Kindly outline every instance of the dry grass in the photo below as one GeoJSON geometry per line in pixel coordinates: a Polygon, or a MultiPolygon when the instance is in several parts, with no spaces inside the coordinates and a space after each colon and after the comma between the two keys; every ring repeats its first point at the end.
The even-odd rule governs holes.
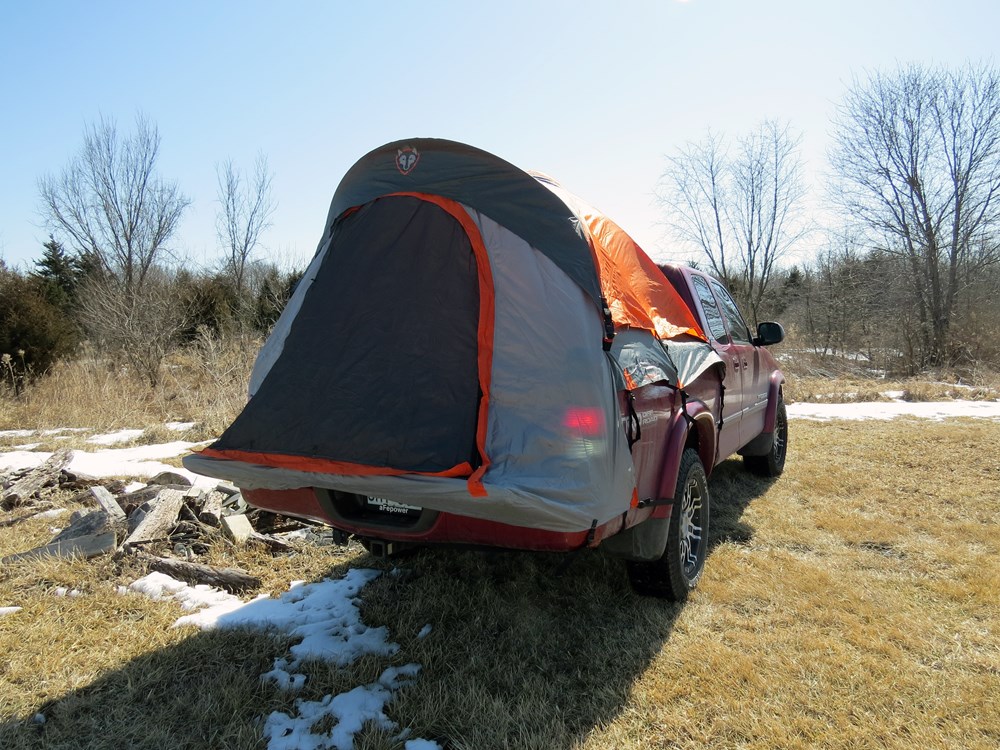
{"type": "Polygon", "coordinates": [[[913,402],[960,400],[997,400],[1000,396],[1000,380],[997,376],[983,377],[975,383],[968,383],[957,377],[931,380],[917,378],[899,379],[887,379],[867,377],[828,377],[812,375],[791,375],[786,374],[788,381],[784,392],[789,401],[832,403],[844,403],[886,401],[891,400],[890,396],[913,402]]]}
{"type": "Polygon", "coordinates": [[[822,355],[787,342],[773,349],[788,382],[784,392],[789,400],[834,403],[846,403],[890,400],[886,392],[898,394],[906,401],[975,400],[1000,400],[1000,373],[980,365],[950,370],[944,369],[917,377],[889,376],[866,359],[834,355],[822,355]]]}
{"type": "MultiPolygon", "coordinates": [[[[787,474],[773,484],[744,474],[739,460],[727,461],[713,475],[713,547],[701,587],[684,607],[636,597],[628,589],[622,565],[597,553],[581,554],[561,577],[556,556],[436,550],[397,561],[402,575],[384,575],[361,593],[366,623],[387,626],[401,653],[390,659],[367,658],[344,670],[313,664],[303,698],[311,699],[373,681],[386,665],[418,662],[424,667],[415,685],[400,691],[388,711],[415,736],[447,738],[450,748],[557,748],[588,750],[619,748],[996,748],[1000,742],[1000,503],[1000,423],[970,420],[948,423],[898,420],[894,422],[826,423],[794,422],[787,474]],[[429,622],[434,631],[422,640],[416,634],[429,622]]],[[[90,563],[49,561],[14,566],[0,573],[0,606],[18,604],[25,611],[0,619],[0,715],[0,746],[6,748],[261,747],[259,718],[293,700],[257,681],[286,644],[262,634],[207,634],[169,628],[180,613],[175,605],[115,594],[114,587],[140,574],[123,563],[101,560],[90,563]],[[57,585],[82,589],[76,599],[54,596],[57,585]],[[24,722],[40,709],[49,720],[42,728],[24,722]]],[[[277,594],[293,579],[340,575],[352,565],[379,566],[356,546],[335,554],[317,549],[287,558],[221,547],[212,550],[212,562],[241,565],[265,577],[265,589],[277,594]]],[[[49,520],[0,529],[0,555],[46,540],[49,520]]],[[[358,749],[402,748],[388,733],[372,730],[358,737],[358,749]]]]}
{"type": "Polygon", "coordinates": [[[188,439],[203,439],[217,436],[237,415],[245,403],[249,374],[262,341],[254,338],[218,340],[204,335],[194,345],[169,355],[161,370],[162,383],[153,390],[139,374],[114,366],[97,356],[85,356],[72,361],[61,361],[44,377],[29,385],[19,397],[0,386],[0,429],[51,429],[65,427],[88,428],[95,431],[107,431],[173,422],[197,422],[197,432],[188,439]]]}

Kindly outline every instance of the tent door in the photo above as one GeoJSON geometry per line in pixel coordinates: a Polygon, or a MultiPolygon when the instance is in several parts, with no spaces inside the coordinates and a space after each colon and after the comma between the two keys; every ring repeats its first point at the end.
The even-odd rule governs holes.
{"type": "Polygon", "coordinates": [[[469,236],[459,221],[436,203],[409,195],[383,197],[344,216],[335,228],[328,252],[290,329],[282,352],[246,409],[213,448],[307,457],[358,467],[357,473],[447,473],[466,476],[483,461],[476,439],[480,421],[480,273],[469,236]]]}

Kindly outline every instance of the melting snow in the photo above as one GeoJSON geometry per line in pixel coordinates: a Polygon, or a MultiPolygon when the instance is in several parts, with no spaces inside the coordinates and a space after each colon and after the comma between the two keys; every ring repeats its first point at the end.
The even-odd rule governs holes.
{"type": "MultiPolygon", "coordinates": [[[[401,667],[390,667],[383,672],[377,683],[358,687],[335,696],[328,695],[319,701],[295,700],[295,717],[275,710],[266,718],[263,733],[269,740],[269,750],[319,750],[329,748],[349,750],[353,747],[353,736],[369,721],[379,728],[391,731],[397,728],[396,724],[385,715],[384,708],[398,688],[410,684],[419,671],[419,665],[411,664],[401,667]],[[312,727],[328,716],[336,722],[328,732],[314,733],[312,727]]],[[[435,743],[427,747],[438,747],[435,743]]]]}
{"type": "MultiPolygon", "coordinates": [[[[342,579],[328,579],[313,583],[293,582],[288,591],[276,599],[263,596],[246,603],[231,595],[205,586],[192,587],[163,574],[152,573],[121,590],[139,592],[157,599],[174,599],[192,613],[179,618],[174,626],[194,625],[204,629],[225,628],[273,629],[296,639],[287,656],[276,658],[272,669],[260,678],[285,690],[300,690],[307,676],[296,671],[305,660],[325,660],[344,667],[364,654],[393,655],[399,650],[398,644],[389,642],[387,628],[366,626],[361,619],[356,596],[362,588],[381,573],[372,569],[351,569],[342,579]]],[[[274,711],[265,719],[264,732],[270,750],[350,750],[354,735],[368,722],[390,731],[398,726],[383,713],[395,690],[410,683],[421,669],[417,664],[386,668],[377,682],[317,701],[296,700],[291,713],[274,711]],[[332,729],[315,733],[312,728],[324,719],[331,719],[332,729]]],[[[405,745],[412,750],[441,750],[437,743],[426,740],[410,740],[405,745]]]]}
{"type": "MultiPolygon", "coordinates": [[[[194,474],[182,468],[174,467],[156,460],[175,457],[186,453],[203,444],[184,441],[174,441],[161,444],[119,449],[108,448],[91,451],[73,451],[68,469],[98,478],[109,477],[151,477],[165,471],[172,471],[188,477],[196,486],[213,488],[218,484],[216,480],[194,474]]],[[[34,468],[40,465],[52,455],[47,452],[19,451],[0,452],[0,472],[34,468]]]]}
{"type": "Polygon", "coordinates": [[[801,402],[787,405],[788,417],[823,421],[836,419],[847,420],[861,420],[870,419],[889,420],[902,416],[909,416],[940,420],[958,417],[971,417],[1000,419],[1000,402],[994,401],[957,401],[939,402],[905,402],[901,401],[834,404],[821,404],[801,402]]]}
{"type": "Polygon", "coordinates": [[[55,508],[37,513],[34,518],[49,519],[61,516],[68,512],[66,508],[55,508]]]}
{"type": "Polygon", "coordinates": [[[131,441],[136,439],[142,435],[145,431],[141,429],[124,429],[117,432],[99,435],[97,435],[87,438],[86,442],[93,444],[104,445],[108,446],[131,441]]]}
{"type": "Polygon", "coordinates": [[[9,438],[26,438],[35,435],[35,430],[21,429],[13,429],[11,430],[6,430],[0,431],[0,439],[9,438]]]}

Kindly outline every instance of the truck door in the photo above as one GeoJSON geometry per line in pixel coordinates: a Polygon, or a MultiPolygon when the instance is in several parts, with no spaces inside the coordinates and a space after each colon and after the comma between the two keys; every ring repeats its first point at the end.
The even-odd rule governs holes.
{"type": "Polygon", "coordinates": [[[745,352],[741,350],[739,343],[734,341],[727,328],[723,312],[704,277],[692,273],[690,278],[702,312],[702,316],[713,347],[727,365],[723,382],[724,389],[722,415],[723,424],[719,437],[719,448],[718,453],[720,460],[735,452],[740,446],[740,421],[742,409],[743,378],[744,370],[742,363],[745,352]]]}
{"type": "Polygon", "coordinates": [[[750,332],[735,302],[722,284],[713,279],[711,285],[725,318],[732,343],[731,358],[733,365],[741,369],[742,381],[740,429],[740,447],[761,433],[763,429],[768,396],[769,374],[763,373],[758,349],[753,344],[750,332]]]}

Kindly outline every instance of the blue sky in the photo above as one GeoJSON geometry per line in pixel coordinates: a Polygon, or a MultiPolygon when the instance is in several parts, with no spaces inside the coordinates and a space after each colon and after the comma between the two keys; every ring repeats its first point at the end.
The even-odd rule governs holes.
{"type": "Polygon", "coordinates": [[[214,226],[216,202],[215,164],[228,158],[248,168],[259,151],[269,158],[278,208],[261,253],[287,265],[303,265],[315,248],[332,194],[343,173],[364,153],[388,141],[418,136],[451,138],[484,148],[526,169],[545,171],[623,225],[655,259],[668,260],[675,252],[652,196],[667,154],[712,130],[737,134],[765,118],[788,119],[803,135],[803,154],[816,201],[821,195],[829,119],[852,76],[911,62],[952,65],[995,61],[1000,3],[983,0],[922,1],[666,0],[639,2],[253,2],[72,2],[0,0],[0,258],[23,266],[39,256],[47,235],[39,211],[37,179],[62,169],[79,150],[86,125],[106,116],[128,130],[139,110],[157,125],[162,139],[160,174],[178,182],[192,203],[172,244],[181,256],[206,267],[219,256],[214,226]]]}

